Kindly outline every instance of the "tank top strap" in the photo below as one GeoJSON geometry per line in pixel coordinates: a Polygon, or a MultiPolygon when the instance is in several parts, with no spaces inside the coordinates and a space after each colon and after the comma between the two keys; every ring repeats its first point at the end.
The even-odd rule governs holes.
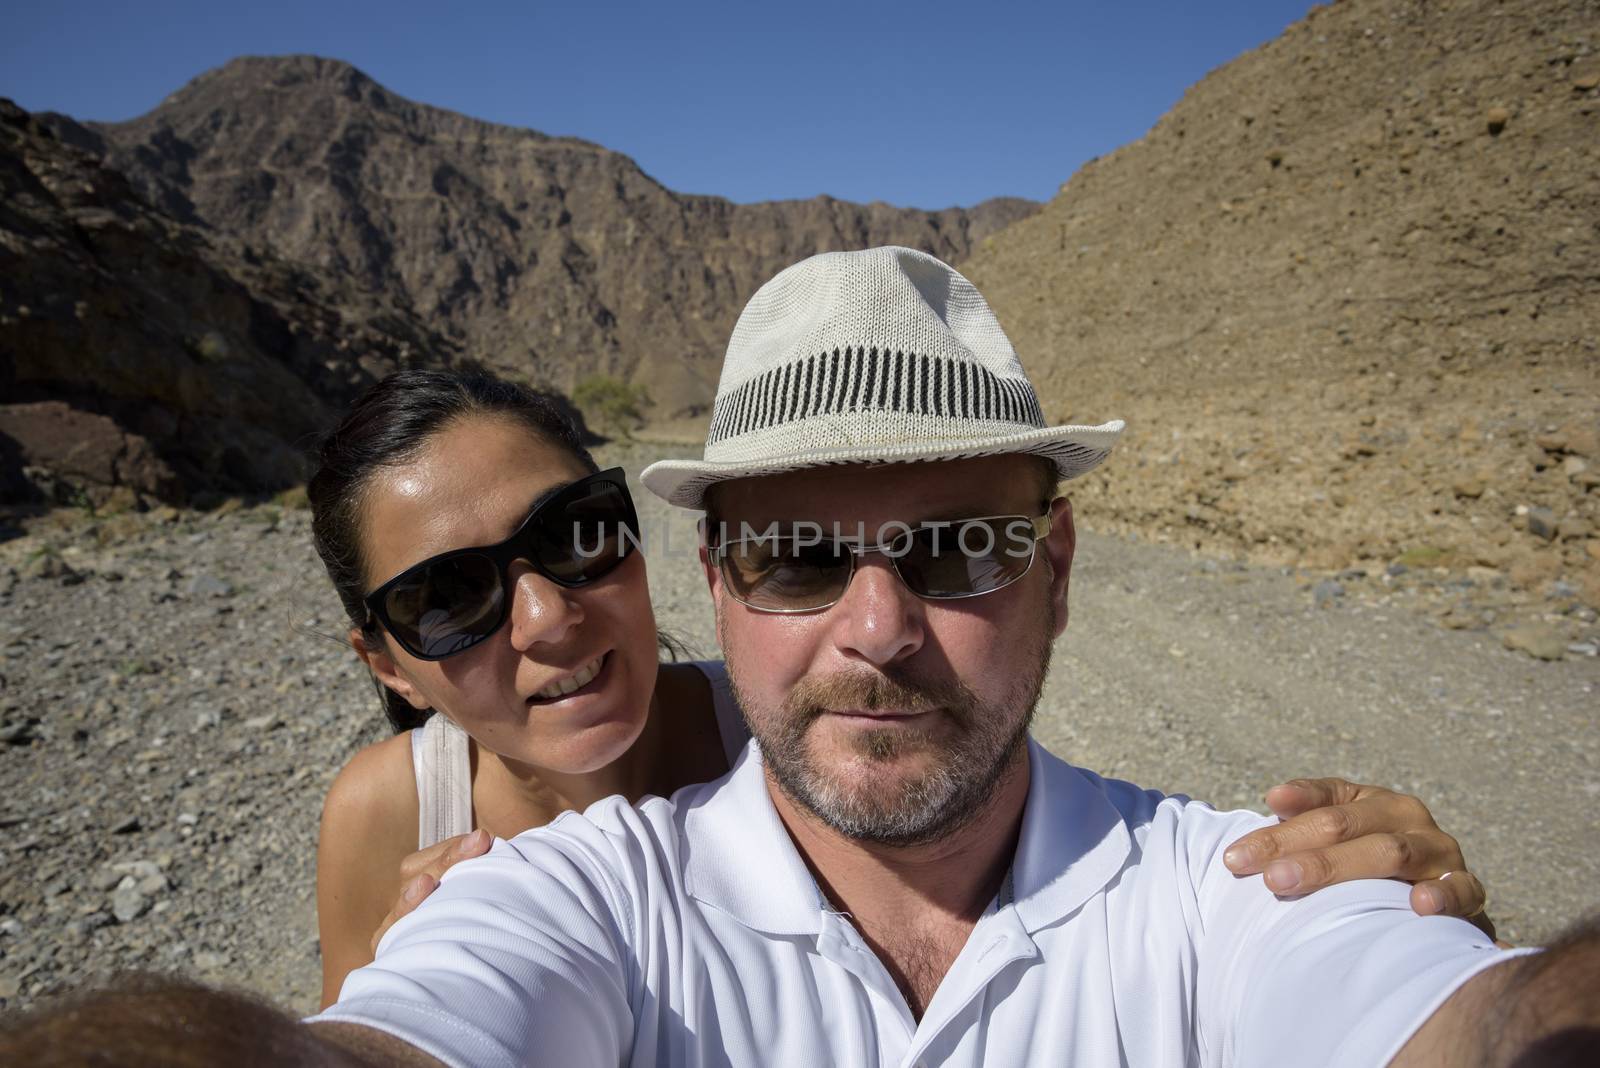
{"type": "Polygon", "coordinates": [[[472,828],[472,793],[469,736],[445,715],[435,713],[420,727],[411,732],[412,754],[419,806],[418,848],[423,849],[451,837],[469,832],[472,828]]]}

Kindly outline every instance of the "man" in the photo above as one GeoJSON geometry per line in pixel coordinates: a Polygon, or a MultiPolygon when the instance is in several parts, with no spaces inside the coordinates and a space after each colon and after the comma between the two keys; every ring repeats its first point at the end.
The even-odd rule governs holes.
{"type": "Polygon", "coordinates": [[[1054,759],[1026,736],[1054,639],[1065,627],[1074,538],[1071,507],[1054,486],[1100,463],[1121,426],[1045,428],[1034,392],[982,297],[957,273],[923,253],[891,248],[814,257],[778,275],[749,304],[732,338],[704,461],[653,464],[643,481],[673,503],[709,509],[702,558],[733,685],[757,742],[723,780],[633,808],[614,800],[525,835],[448,874],[425,907],[400,922],[314,1028],[370,1057],[471,1064],[1376,1064],[1501,1057],[1555,1030],[1561,1043],[1595,1022],[1593,937],[1537,958],[1504,952],[1463,921],[1413,915],[1396,883],[1359,882],[1288,900],[1223,867],[1223,846],[1264,822],[1107,781],[1054,759]]]}

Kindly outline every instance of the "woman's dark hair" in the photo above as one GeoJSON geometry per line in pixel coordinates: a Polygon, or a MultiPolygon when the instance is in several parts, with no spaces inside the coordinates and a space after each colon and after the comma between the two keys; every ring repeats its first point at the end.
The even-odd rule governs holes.
{"type": "MultiPolygon", "coordinates": [[[[382,640],[364,602],[366,578],[360,533],[364,493],[373,476],[382,470],[412,462],[433,436],[464,416],[495,415],[517,421],[540,438],[572,455],[590,474],[598,471],[566,403],[560,398],[480,372],[409,370],[390,375],[368,390],[317,447],[318,466],[307,487],[315,547],[351,621],[372,645],[382,640]]],[[[378,683],[385,713],[397,733],[420,726],[433,710],[417,710],[397,694],[378,683]]]]}

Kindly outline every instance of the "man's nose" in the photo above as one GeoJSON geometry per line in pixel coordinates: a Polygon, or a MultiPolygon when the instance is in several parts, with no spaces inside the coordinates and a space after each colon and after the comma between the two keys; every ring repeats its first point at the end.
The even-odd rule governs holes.
{"type": "Polygon", "coordinates": [[[573,590],[560,586],[521,561],[511,564],[513,598],[509,613],[512,644],[521,653],[540,643],[551,644],[560,643],[584,618],[583,609],[573,590]]]}
{"type": "Polygon", "coordinates": [[[878,552],[857,557],[855,573],[843,596],[829,611],[837,616],[836,644],[846,655],[880,667],[906,658],[919,651],[925,639],[925,605],[902,582],[889,559],[878,552]]]}

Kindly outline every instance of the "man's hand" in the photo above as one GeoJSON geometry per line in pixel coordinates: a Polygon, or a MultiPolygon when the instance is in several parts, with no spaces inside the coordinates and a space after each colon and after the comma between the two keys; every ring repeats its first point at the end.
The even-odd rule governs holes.
{"type": "Polygon", "coordinates": [[[372,936],[371,947],[374,958],[381,938],[393,924],[412,911],[436,889],[443,874],[457,862],[481,855],[489,849],[493,839],[486,831],[480,829],[450,838],[408,856],[401,864],[401,894],[372,936]]]}
{"type": "Polygon", "coordinates": [[[1335,883],[1366,878],[1395,879],[1414,883],[1409,903],[1421,915],[1443,914],[1465,918],[1494,938],[1494,927],[1483,912],[1487,897],[1479,880],[1468,870],[1458,842],[1439,828],[1420,799],[1375,786],[1356,784],[1338,778],[1294,779],[1269,789],[1264,800],[1283,823],[1247,834],[1226,849],[1223,862],[1237,875],[1263,874],[1268,888],[1279,894],[1302,895],[1335,883]]]}

